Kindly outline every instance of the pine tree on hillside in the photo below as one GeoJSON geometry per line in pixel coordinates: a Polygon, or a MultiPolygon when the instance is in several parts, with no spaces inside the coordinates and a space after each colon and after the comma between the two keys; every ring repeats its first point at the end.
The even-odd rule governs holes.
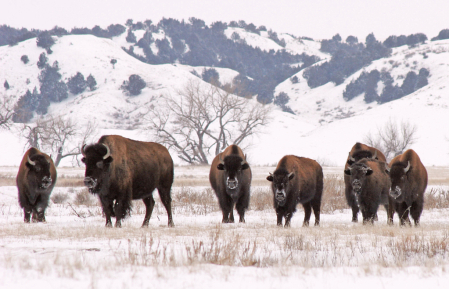
{"type": "Polygon", "coordinates": [[[128,33],[126,37],[126,41],[129,43],[136,43],[137,41],[136,37],[132,30],[130,29],[132,28],[128,29],[128,33]]]}
{"type": "Polygon", "coordinates": [[[48,59],[46,56],[45,52],[42,52],[39,56],[39,61],[38,59],[37,65],[39,69],[43,69],[47,63],[48,59]]]}
{"type": "Polygon", "coordinates": [[[5,90],[8,90],[10,87],[8,82],[6,81],[8,80],[5,80],[4,85],[5,90]]]}
{"type": "Polygon", "coordinates": [[[77,74],[69,79],[67,83],[68,90],[73,94],[76,95],[81,93],[85,90],[87,86],[87,82],[85,80],[83,75],[79,72],[77,72],[77,74]]]}
{"type": "Polygon", "coordinates": [[[96,87],[97,83],[95,79],[92,75],[91,73],[87,78],[86,80],[87,84],[88,88],[89,86],[90,91],[92,91],[96,90],[96,87]]]}
{"type": "Polygon", "coordinates": [[[37,38],[36,40],[37,46],[41,47],[45,49],[50,49],[50,48],[55,42],[52,37],[50,33],[47,31],[43,31],[45,32],[40,33],[37,38]]]}
{"type": "Polygon", "coordinates": [[[25,64],[27,64],[29,61],[29,59],[27,55],[22,55],[21,57],[21,61],[25,64]]]}
{"type": "Polygon", "coordinates": [[[418,77],[416,73],[412,71],[411,71],[407,73],[406,78],[405,78],[401,87],[404,93],[404,95],[407,95],[414,92],[416,90],[416,86],[418,79],[418,77]]]}
{"type": "Polygon", "coordinates": [[[141,93],[142,89],[146,87],[146,82],[138,75],[134,74],[130,76],[128,81],[125,80],[122,85],[121,88],[126,91],[129,92],[130,95],[135,96],[139,95],[141,93]]]}

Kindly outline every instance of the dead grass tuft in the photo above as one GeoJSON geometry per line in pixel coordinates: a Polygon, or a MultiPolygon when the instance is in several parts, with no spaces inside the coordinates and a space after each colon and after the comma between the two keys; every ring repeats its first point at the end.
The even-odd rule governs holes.
{"type": "Polygon", "coordinates": [[[448,208],[449,206],[449,190],[445,189],[441,187],[437,187],[435,188],[431,188],[431,190],[426,192],[424,195],[424,209],[435,209],[448,208]]]}
{"type": "Polygon", "coordinates": [[[98,205],[98,201],[97,198],[90,193],[89,193],[88,189],[84,189],[78,192],[77,192],[74,200],[74,204],[79,206],[81,205],[88,206],[96,206],[98,205]]]}

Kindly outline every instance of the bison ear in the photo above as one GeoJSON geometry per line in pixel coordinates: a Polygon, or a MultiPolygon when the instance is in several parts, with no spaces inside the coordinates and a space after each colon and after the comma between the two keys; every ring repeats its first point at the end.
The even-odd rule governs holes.
{"type": "Polygon", "coordinates": [[[109,165],[113,160],[112,156],[111,156],[107,157],[107,158],[103,160],[103,162],[105,165],[109,165]]]}
{"type": "Polygon", "coordinates": [[[270,174],[266,179],[271,182],[273,182],[273,180],[274,180],[272,175],[270,174]]]}
{"type": "Polygon", "coordinates": [[[370,168],[368,168],[366,172],[366,176],[368,176],[372,174],[373,172],[374,171],[370,168]]]}
{"type": "Polygon", "coordinates": [[[245,170],[249,168],[249,164],[245,162],[242,166],[242,170],[245,170]]]}
{"type": "Polygon", "coordinates": [[[224,164],[220,163],[217,165],[217,169],[220,170],[224,170],[225,169],[224,164]]]}
{"type": "Polygon", "coordinates": [[[344,170],[345,175],[351,175],[351,173],[350,169],[345,169],[347,170],[344,170]]]}

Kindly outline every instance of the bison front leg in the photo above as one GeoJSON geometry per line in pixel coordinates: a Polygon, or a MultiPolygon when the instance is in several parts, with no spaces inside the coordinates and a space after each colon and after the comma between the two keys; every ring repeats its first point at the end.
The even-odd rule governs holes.
{"type": "Polygon", "coordinates": [[[414,221],[415,225],[415,226],[419,226],[420,218],[423,208],[423,200],[419,200],[414,202],[413,201],[410,211],[410,213],[414,221]]]}
{"type": "Polygon", "coordinates": [[[113,200],[110,199],[105,197],[100,197],[101,205],[102,205],[103,213],[105,214],[106,222],[105,226],[108,227],[112,227],[112,226],[111,216],[115,215],[114,214],[113,205],[113,200]]]}
{"type": "Polygon", "coordinates": [[[23,210],[24,212],[24,222],[26,223],[30,223],[31,219],[31,210],[28,210],[24,208],[23,210]]]}
{"type": "Polygon", "coordinates": [[[146,212],[145,217],[143,222],[142,227],[148,227],[149,225],[149,221],[151,217],[152,213],[155,203],[153,196],[150,196],[150,197],[143,199],[143,201],[146,207],[146,212]]]}
{"type": "Polygon", "coordinates": [[[392,225],[394,224],[393,220],[395,211],[395,203],[392,197],[389,197],[389,201],[387,209],[387,224],[391,226],[392,225]]]}
{"type": "Polygon", "coordinates": [[[239,222],[244,223],[245,223],[245,217],[244,219],[245,213],[249,205],[249,194],[243,194],[237,203],[236,206],[237,211],[239,215],[239,222]]]}

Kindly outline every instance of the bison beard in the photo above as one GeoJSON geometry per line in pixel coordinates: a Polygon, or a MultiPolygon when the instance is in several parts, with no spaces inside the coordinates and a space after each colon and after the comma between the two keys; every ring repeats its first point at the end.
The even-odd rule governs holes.
{"type": "Polygon", "coordinates": [[[282,227],[282,221],[285,217],[285,227],[289,227],[293,215],[296,211],[296,207],[299,202],[303,205],[305,213],[303,226],[308,226],[312,210],[313,209],[315,216],[315,226],[319,225],[320,221],[320,210],[323,187],[323,175],[321,166],[316,161],[306,158],[289,155],[282,158],[279,162],[275,171],[267,177],[268,181],[272,182],[273,201],[277,217],[277,225],[282,227]]]}
{"type": "Polygon", "coordinates": [[[101,136],[97,144],[82,147],[83,161],[86,165],[86,169],[84,182],[91,192],[99,196],[106,219],[106,227],[112,226],[111,217],[116,217],[116,227],[121,227],[121,220],[127,216],[131,209],[132,200],[142,199],[146,207],[146,212],[142,227],[147,227],[154,207],[155,202],[152,193],[157,188],[160,198],[167,211],[169,226],[174,226],[171,209],[171,187],[174,179],[173,162],[167,149],[161,145],[156,143],[135,141],[117,135],[101,136]]]}
{"type": "Polygon", "coordinates": [[[235,145],[231,145],[213,159],[210,171],[209,178],[211,185],[218,199],[223,216],[222,223],[230,223],[234,222],[233,209],[235,205],[239,215],[239,222],[245,222],[244,216],[245,212],[249,205],[251,177],[251,170],[241,149],[235,145]]]}
{"type": "Polygon", "coordinates": [[[24,154],[16,180],[18,191],[19,204],[23,208],[24,214],[24,222],[30,223],[31,215],[33,222],[45,222],[45,211],[48,205],[50,195],[55,184],[57,177],[56,169],[50,157],[46,154],[41,152],[35,148],[31,148],[24,154]]]}

